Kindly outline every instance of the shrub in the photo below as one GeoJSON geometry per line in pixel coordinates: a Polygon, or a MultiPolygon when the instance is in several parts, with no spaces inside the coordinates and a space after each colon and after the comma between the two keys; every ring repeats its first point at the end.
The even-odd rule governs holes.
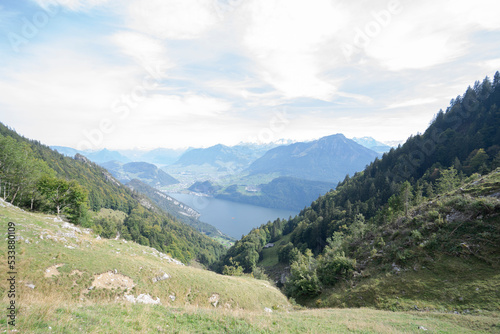
{"type": "Polygon", "coordinates": [[[322,284],[331,286],[340,281],[338,280],[351,278],[354,271],[356,265],[356,261],[347,257],[343,254],[327,254],[320,259],[318,263],[317,274],[319,279],[322,284]]]}
{"type": "Polygon", "coordinates": [[[305,255],[299,254],[298,260],[293,262],[290,269],[290,275],[285,285],[285,290],[288,296],[295,298],[306,297],[310,297],[318,295],[321,291],[320,284],[316,271],[316,262],[311,251],[307,248],[305,255]]]}

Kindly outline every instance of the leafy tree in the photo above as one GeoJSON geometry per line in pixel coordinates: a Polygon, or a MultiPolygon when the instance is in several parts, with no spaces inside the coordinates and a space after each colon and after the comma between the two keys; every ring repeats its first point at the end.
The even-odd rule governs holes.
{"type": "Polygon", "coordinates": [[[58,217],[64,209],[66,211],[71,215],[77,213],[80,209],[82,204],[86,202],[87,195],[84,189],[74,181],[68,181],[56,177],[44,176],[38,182],[37,186],[39,191],[45,198],[50,206],[55,209],[58,217]]]}
{"type": "Polygon", "coordinates": [[[469,171],[476,171],[482,174],[486,171],[487,171],[487,166],[486,166],[489,159],[488,155],[483,148],[479,148],[481,149],[475,150],[469,155],[469,156],[466,163],[468,172],[469,171]]]}
{"type": "Polygon", "coordinates": [[[304,254],[299,254],[298,259],[292,263],[290,270],[290,275],[285,285],[285,289],[288,295],[294,298],[307,297],[314,296],[320,293],[321,289],[319,280],[316,271],[317,263],[311,251],[308,248],[304,254]]]}
{"type": "Polygon", "coordinates": [[[457,174],[457,170],[453,167],[450,167],[450,168],[443,170],[440,171],[441,176],[440,177],[437,181],[437,187],[438,193],[444,193],[450,191],[456,187],[460,182],[460,180],[457,174]]]}
{"type": "Polygon", "coordinates": [[[365,217],[361,214],[357,214],[354,219],[353,223],[349,226],[349,231],[351,236],[356,239],[363,238],[367,229],[367,227],[365,223],[365,217]]]}
{"type": "Polygon", "coordinates": [[[404,207],[404,211],[406,218],[408,215],[408,210],[411,200],[413,196],[412,192],[412,188],[411,184],[407,181],[406,181],[402,184],[400,192],[401,199],[404,207]]]}
{"type": "Polygon", "coordinates": [[[92,227],[96,233],[112,237],[118,232],[123,238],[149,245],[163,252],[167,252],[186,263],[198,255],[202,263],[208,266],[221,257],[225,251],[224,247],[215,241],[174,219],[156,207],[144,196],[134,192],[116,180],[105,170],[82,156],[66,157],[36,141],[26,139],[4,125],[0,122],[0,196],[16,205],[35,210],[47,210],[65,215],[74,222],[85,227],[92,227]],[[94,212],[104,208],[121,211],[128,215],[124,223],[117,226],[107,221],[92,221],[88,211],[89,206],[94,212]],[[148,206],[148,210],[141,203],[148,206]]]}
{"type": "Polygon", "coordinates": [[[239,276],[243,275],[243,267],[240,266],[239,263],[230,258],[230,261],[231,265],[225,265],[222,272],[224,275],[235,276],[239,276]]]}

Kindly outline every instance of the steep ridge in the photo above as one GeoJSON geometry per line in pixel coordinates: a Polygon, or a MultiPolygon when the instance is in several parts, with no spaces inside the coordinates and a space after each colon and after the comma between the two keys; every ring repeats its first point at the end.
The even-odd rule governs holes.
{"type": "Polygon", "coordinates": [[[134,179],[138,179],[153,187],[162,187],[179,183],[179,181],[154,165],[146,162],[133,162],[122,164],[116,161],[111,161],[104,163],[99,164],[105,168],[116,178],[122,183],[126,183],[134,179]]]}
{"type": "Polygon", "coordinates": [[[225,235],[212,225],[202,222],[198,219],[200,215],[198,212],[185,204],[180,202],[166,194],[150,186],[139,180],[135,179],[127,183],[128,187],[145,195],[153,201],[158,207],[172,215],[178,220],[194,228],[200,232],[208,236],[217,240],[221,240],[224,245],[234,241],[234,239],[225,235]]]}

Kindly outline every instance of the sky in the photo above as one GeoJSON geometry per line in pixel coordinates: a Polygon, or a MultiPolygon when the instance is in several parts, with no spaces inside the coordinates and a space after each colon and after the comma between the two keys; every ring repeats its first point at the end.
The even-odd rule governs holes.
{"type": "Polygon", "coordinates": [[[451,99],[464,93],[467,87],[500,70],[500,0],[455,1],[437,0],[383,0],[357,1],[335,0],[0,0],[0,121],[25,136],[49,145],[67,146],[80,149],[133,149],[206,147],[220,143],[230,145],[246,142],[264,143],[284,139],[303,141],[342,132],[347,138],[369,136],[381,141],[403,140],[426,129],[435,113],[449,105],[451,99]]]}

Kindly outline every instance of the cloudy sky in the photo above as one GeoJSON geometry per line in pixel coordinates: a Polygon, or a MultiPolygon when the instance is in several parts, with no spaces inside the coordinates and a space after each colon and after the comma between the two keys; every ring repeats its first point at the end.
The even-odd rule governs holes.
{"type": "Polygon", "coordinates": [[[451,99],[464,92],[467,87],[500,69],[500,2],[496,0],[457,1],[435,0],[410,1],[284,0],[0,0],[0,121],[26,136],[50,145],[59,145],[85,149],[110,148],[205,147],[218,143],[232,145],[241,142],[265,142],[278,139],[309,140],[336,133],[343,133],[348,137],[371,136],[380,141],[400,140],[425,129],[436,112],[447,107],[451,99]]]}

